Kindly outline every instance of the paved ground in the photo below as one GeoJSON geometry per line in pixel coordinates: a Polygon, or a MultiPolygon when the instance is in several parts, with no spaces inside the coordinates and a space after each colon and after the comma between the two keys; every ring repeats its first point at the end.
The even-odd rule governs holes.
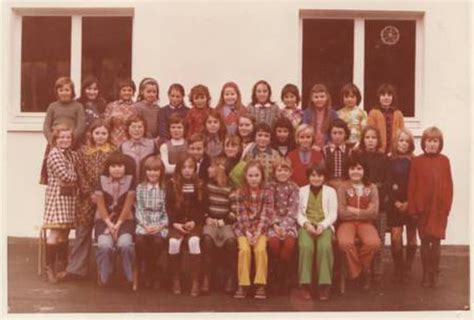
{"type": "Polygon", "coordinates": [[[99,288],[93,281],[71,282],[54,285],[48,284],[36,274],[37,252],[37,241],[30,239],[8,238],[8,313],[38,313],[123,312],[224,312],[293,311],[402,311],[425,310],[469,310],[469,248],[465,246],[446,246],[442,248],[440,286],[436,289],[426,289],[419,286],[420,269],[419,252],[415,263],[413,283],[405,285],[390,283],[391,263],[387,248],[385,254],[387,268],[384,280],[384,289],[364,293],[355,288],[351,288],[343,295],[333,295],[330,301],[323,303],[316,301],[301,301],[296,293],[284,296],[272,296],[264,301],[257,301],[252,298],[237,300],[220,293],[194,298],[185,295],[178,298],[165,290],[158,291],[142,290],[132,292],[120,287],[110,288],[99,288]]]}

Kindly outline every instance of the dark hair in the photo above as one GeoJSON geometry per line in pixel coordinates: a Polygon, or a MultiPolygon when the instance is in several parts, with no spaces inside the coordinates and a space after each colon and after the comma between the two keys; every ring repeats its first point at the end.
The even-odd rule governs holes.
{"type": "Polygon", "coordinates": [[[133,158],[118,151],[116,151],[109,155],[109,156],[105,162],[104,167],[103,175],[109,176],[109,167],[117,165],[121,166],[121,165],[125,166],[125,174],[134,176],[136,171],[135,166],[136,168],[135,162],[133,158]]]}
{"type": "Polygon", "coordinates": [[[306,170],[306,175],[308,178],[315,172],[319,175],[323,175],[325,178],[327,175],[327,169],[325,164],[322,160],[322,162],[316,164],[316,163],[311,164],[306,170]]]}
{"type": "Polygon", "coordinates": [[[187,161],[192,161],[194,167],[194,171],[193,176],[191,179],[198,197],[199,201],[202,201],[204,197],[204,192],[201,179],[199,180],[196,160],[191,156],[187,155],[187,156],[177,162],[176,167],[171,180],[173,182],[172,184],[175,201],[176,208],[181,209],[184,202],[184,198],[182,188],[183,190],[184,180],[181,171],[187,161]]]}
{"type": "Polygon", "coordinates": [[[98,118],[93,120],[88,129],[88,134],[89,132],[88,139],[88,144],[91,145],[95,145],[92,134],[93,134],[93,131],[100,127],[105,127],[108,132],[108,136],[107,141],[109,143],[111,142],[110,127],[107,121],[106,121],[102,118],[98,118]]]}
{"type": "Polygon", "coordinates": [[[172,83],[174,84],[171,84],[168,90],[168,94],[170,94],[172,90],[174,90],[178,91],[182,94],[183,98],[185,96],[185,92],[184,88],[181,84],[177,83],[172,83]]]}
{"type": "Polygon", "coordinates": [[[184,129],[184,137],[186,136],[187,128],[186,123],[183,117],[178,113],[174,113],[169,117],[168,122],[168,129],[170,130],[172,124],[182,124],[184,129]]]}
{"type": "Polygon", "coordinates": [[[298,89],[296,85],[292,84],[287,84],[282,88],[281,95],[281,100],[283,100],[284,96],[289,93],[290,93],[296,96],[297,100],[296,103],[299,104],[301,97],[298,89]]]}
{"type": "Polygon", "coordinates": [[[380,108],[380,97],[383,93],[387,93],[392,95],[393,99],[392,100],[391,107],[396,108],[394,109],[398,108],[398,102],[397,91],[395,87],[391,84],[387,83],[382,83],[379,87],[377,91],[377,104],[380,108]]]}
{"type": "Polygon", "coordinates": [[[233,82],[228,82],[223,85],[223,86],[221,90],[219,101],[215,109],[221,111],[225,104],[224,97],[224,93],[227,88],[233,88],[237,95],[237,100],[235,106],[235,110],[239,113],[244,112],[245,108],[242,103],[241,98],[241,93],[237,83],[233,82]]]}
{"type": "Polygon", "coordinates": [[[364,159],[358,155],[354,154],[350,156],[347,162],[347,171],[346,173],[349,178],[349,170],[359,165],[363,168],[364,172],[364,176],[362,180],[362,181],[365,186],[369,186],[371,183],[369,176],[370,177],[369,167],[364,159]]]}
{"type": "Polygon", "coordinates": [[[74,99],[76,95],[75,92],[75,88],[74,83],[70,77],[60,77],[56,80],[54,88],[56,97],[58,89],[66,85],[70,86],[71,90],[71,99],[74,99]]]}
{"type": "Polygon", "coordinates": [[[198,142],[202,142],[205,147],[206,145],[206,140],[203,134],[201,133],[195,133],[191,135],[188,140],[188,146],[192,145],[194,143],[198,142]]]}
{"type": "Polygon", "coordinates": [[[355,84],[351,83],[347,83],[341,88],[340,99],[341,106],[344,107],[344,97],[351,93],[353,93],[356,97],[356,103],[357,107],[360,103],[361,101],[361,94],[359,89],[355,84]]]}
{"type": "Polygon", "coordinates": [[[346,122],[344,120],[337,118],[330,123],[330,124],[327,132],[330,137],[331,133],[331,132],[333,128],[340,128],[344,130],[345,134],[345,140],[347,140],[348,139],[350,135],[350,131],[348,127],[346,122]]]}
{"type": "Polygon", "coordinates": [[[295,132],[294,128],[291,122],[288,118],[284,117],[279,117],[276,121],[273,127],[273,130],[271,138],[272,143],[272,147],[276,149],[278,146],[278,140],[276,134],[277,128],[284,128],[288,129],[289,133],[288,139],[286,143],[285,144],[288,148],[290,150],[294,149],[296,145],[295,138],[294,136],[295,132]]]}
{"type": "Polygon", "coordinates": [[[138,94],[137,101],[140,101],[144,99],[144,98],[142,95],[142,91],[144,90],[146,85],[152,85],[156,87],[157,91],[157,95],[156,97],[158,101],[159,97],[159,85],[157,81],[153,78],[150,77],[146,77],[142,79],[139,84],[139,92],[138,94]]]}
{"type": "Polygon", "coordinates": [[[376,152],[381,152],[383,153],[382,147],[382,143],[381,139],[380,132],[377,128],[370,125],[367,125],[362,131],[361,137],[359,142],[359,146],[358,148],[363,152],[367,151],[366,150],[365,139],[365,135],[370,131],[374,131],[376,135],[377,139],[376,152]]]}
{"type": "Polygon", "coordinates": [[[251,95],[252,104],[254,104],[254,105],[258,102],[257,99],[256,94],[256,90],[258,85],[263,84],[268,87],[269,94],[268,98],[268,102],[272,104],[275,102],[271,101],[272,90],[270,85],[267,81],[263,80],[258,80],[254,85],[252,89],[252,97],[251,95]]]}
{"type": "Polygon", "coordinates": [[[149,170],[160,170],[159,185],[161,188],[164,187],[165,173],[165,168],[160,156],[156,155],[150,155],[143,160],[142,165],[143,175],[142,182],[148,182],[148,179],[146,175],[146,171],[149,170]]]}
{"type": "Polygon", "coordinates": [[[194,106],[194,102],[193,99],[195,96],[202,95],[206,97],[207,99],[207,107],[211,106],[210,105],[211,98],[210,93],[208,87],[200,84],[197,85],[191,88],[191,90],[189,94],[189,100],[194,106]]]}
{"type": "Polygon", "coordinates": [[[120,94],[120,90],[125,87],[131,87],[134,94],[136,91],[136,87],[135,82],[131,79],[123,79],[119,81],[117,86],[118,92],[118,94],[120,94]]]}
{"type": "Polygon", "coordinates": [[[217,110],[215,108],[211,108],[208,113],[208,114],[205,119],[204,124],[204,134],[206,137],[210,134],[207,131],[206,124],[209,118],[211,117],[217,119],[220,125],[220,127],[217,133],[217,135],[221,141],[223,143],[227,130],[223,118],[222,114],[217,110]]]}
{"type": "MultiPolygon", "coordinates": [[[[249,119],[251,121],[253,128],[253,130],[250,136],[252,142],[255,138],[256,126],[256,120],[255,116],[249,113],[245,113],[240,116],[239,117],[238,123],[240,124],[240,119],[243,118],[249,119]]],[[[239,130],[237,130],[237,133],[240,138],[244,141],[244,139],[240,134],[239,130]]]]}
{"type": "Polygon", "coordinates": [[[313,94],[322,92],[326,94],[327,98],[327,102],[325,107],[324,110],[324,117],[321,128],[321,131],[324,132],[326,131],[330,124],[332,105],[332,101],[330,93],[328,89],[324,84],[318,83],[311,88],[309,95],[310,106],[310,110],[315,108],[314,107],[314,106],[312,102],[311,102],[313,94]]]}
{"type": "Polygon", "coordinates": [[[127,120],[126,125],[126,129],[127,127],[126,133],[125,131],[127,137],[130,139],[129,129],[132,123],[141,122],[143,125],[144,129],[144,133],[143,137],[145,137],[147,132],[147,127],[146,122],[143,116],[139,115],[133,115],[127,120]]]}
{"type": "Polygon", "coordinates": [[[101,91],[101,87],[100,83],[96,77],[94,76],[87,76],[83,81],[81,85],[80,97],[77,99],[83,106],[85,109],[85,103],[88,101],[86,92],[85,92],[88,87],[95,83],[97,85],[98,89],[98,95],[96,101],[95,101],[97,109],[99,113],[103,113],[105,111],[106,103],[105,99],[102,96],[101,91]]]}
{"type": "Polygon", "coordinates": [[[265,122],[261,122],[255,126],[255,134],[260,131],[262,131],[270,134],[270,135],[272,134],[272,130],[270,126],[266,123],[265,122]]]}

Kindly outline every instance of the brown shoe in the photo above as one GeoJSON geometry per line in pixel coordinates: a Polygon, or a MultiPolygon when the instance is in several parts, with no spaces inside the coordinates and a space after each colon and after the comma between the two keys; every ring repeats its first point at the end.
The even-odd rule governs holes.
{"type": "Polygon", "coordinates": [[[205,294],[209,293],[209,278],[206,274],[203,278],[201,285],[201,291],[204,295],[205,294]]]}
{"type": "Polygon", "coordinates": [[[192,297],[196,297],[199,296],[200,290],[199,285],[199,281],[197,280],[193,280],[192,284],[192,288],[191,289],[190,294],[192,297]]]}
{"type": "Polygon", "coordinates": [[[180,295],[181,293],[181,288],[180,279],[176,277],[176,278],[173,279],[172,291],[174,295],[180,295]]]}
{"type": "Polygon", "coordinates": [[[46,272],[47,279],[49,283],[57,283],[58,281],[54,268],[51,266],[46,266],[45,270],[46,272]]]}
{"type": "Polygon", "coordinates": [[[239,299],[245,298],[246,296],[246,290],[243,286],[239,286],[235,294],[234,293],[234,298],[239,299]]]}
{"type": "Polygon", "coordinates": [[[326,301],[329,299],[330,293],[330,285],[326,284],[322,284],[324,285],[320,285],[318,289],[319,300],[322,301],[326,301]]]}
{"type": "Polygon", "coordinates": [[[234,291],[235,290],[234,287],[234,282],[232,278],[233,277],[229,277],[226,282],[226,284],[224,290],[226,293],[230,293],[234,291]]]}
{"type": "Polygon", "coordinates": [[[254,297],[256,299],[266,299],[267,297],[265,287],[264,285],[259,285],[256,290],[254,297]]]}

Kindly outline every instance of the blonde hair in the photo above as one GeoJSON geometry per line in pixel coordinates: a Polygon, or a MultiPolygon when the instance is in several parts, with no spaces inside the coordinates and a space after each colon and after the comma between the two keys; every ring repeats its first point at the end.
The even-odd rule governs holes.
{"type": "Polygon", "coordinates": [[[68,85],[70,86],[72,95],[71,94],[71,99],[74,99],[76,95],[75,92],[75,87],[73,82],[71,78],[67,77],[61,77],[57,79],[55,83],[55,93],[57,97],[57,93],[58,89],[66,85],[68,85]]]}
{"type": "Polygon", "coordinates": [[[400,128],[402,129],[398,129],[392,141],[391,150],[391,154],[393,158],[398,158],[396,157],[404,156],[398,152],[398,139],[399,141],[401,135],[403,134],[407,135],[409,142],[409,148],[406,155],[407,155],[412,158],[415,147],[413,134],[406,128],[400,128]]]}
{"type": "Polygon", "coordinates": [[[292,171],[291,161],[289,159],[285,158],[282,158],[273,162],[273,173],[275,173],[278,168],[288,168],[292,173],[293,169],[292,171]]]}
{"type": "Polygon", "coordinates": [[[71,131],[72,145],[74,142],[73,127],[65,123],[59,123],[52,128],[51,140],[51,144],[55,146],[56,144],[56,142],[61,132],[67,131],[71,131]]]}
{"type": "Polygon", "coordinates": [[[421,146],[422,150],[426,153],[425,147],[426,145],[426,140],[431,139],[439,139],[440,143],[440,145],[439,149],[437,153],[441,152],[443,148],[444,142],[442,131],[438,128],[434,126],[432,127],[426,128],[423,132],[421,142],[421,146]]]}
{"type": "Polygon", "coordinates": [[[305,124],[300,124],[296,130],[295,135],[295,141],[298,146],[300,144],[299,139],[299,135],[304,132],[309,132],[312,137],[314,143],[314,129],[311,125],[305,124]]]}

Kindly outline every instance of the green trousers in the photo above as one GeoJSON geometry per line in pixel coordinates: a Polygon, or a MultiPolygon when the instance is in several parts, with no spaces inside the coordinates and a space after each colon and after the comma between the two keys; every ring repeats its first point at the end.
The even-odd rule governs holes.
{"type": "Polygon", "coordinates": [[[298,272],[299,284],[310,284],[311,282],[313,271],[313,259],[315,262],[318,274],[318,284],[332,284],[332,272],[334,260],[332,244],[332,237],[333,233],[331,229],[329,228],[325,230],[319,236],[313,237],[304,229],[302,227],[299,231],[298,241],[299,249],[299,257],[298,272]]]}

